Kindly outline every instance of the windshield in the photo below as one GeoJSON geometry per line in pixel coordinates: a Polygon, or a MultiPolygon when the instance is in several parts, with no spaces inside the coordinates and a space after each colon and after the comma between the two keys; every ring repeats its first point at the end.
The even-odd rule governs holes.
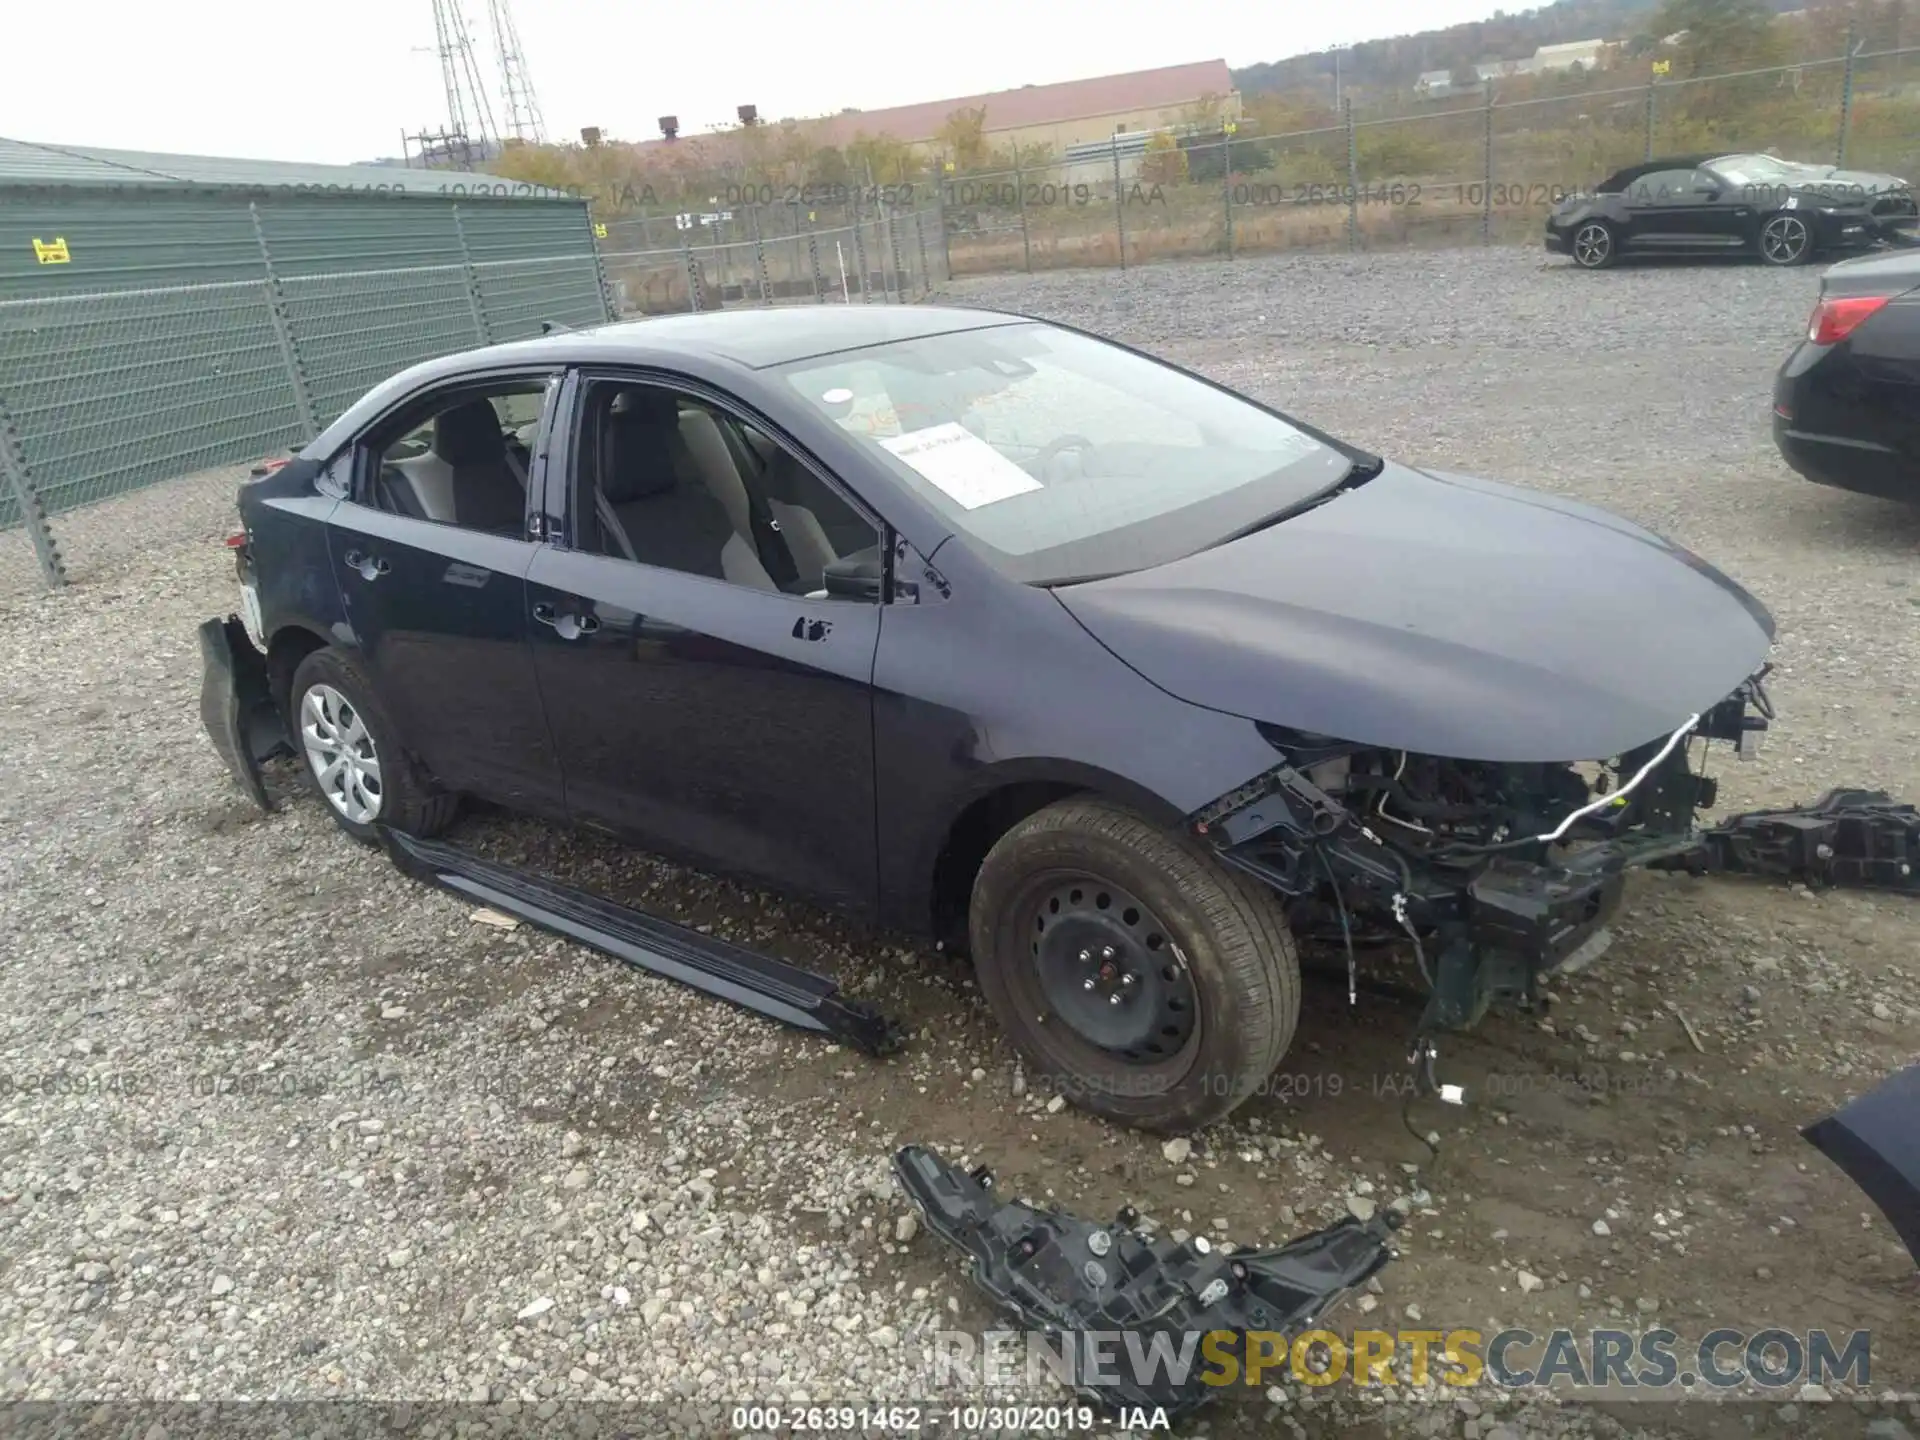
{"type": "Polygon", "coordinates": [[[1770,156],[1754,154],[1739,154],[1712,161],[1709,168],[1734,185],[1746,185],[1772,183],[1790,179],[1808,167],[1792,165],[1770,156]]]}
{"type": "Polygon", "coordinates": [[[1340,482],[1350,466],[1349,458],[1249,402],[1146,358],[1098,340],[1038,323],[1023,323],[892,343],[788,366],[786,380],[1011,576],[1028,583],[1048,584],[1151,567],[1194,553],[1340,482]]]}

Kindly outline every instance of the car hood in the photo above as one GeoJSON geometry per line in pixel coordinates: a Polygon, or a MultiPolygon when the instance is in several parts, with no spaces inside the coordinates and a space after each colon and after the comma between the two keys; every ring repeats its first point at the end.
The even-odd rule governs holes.
{"type": "Polygon", "coordinates": [[[1054,591],[1086,630],[1152,683],[1189,703],[1352,742],[1469,760],[1511,762],[1610,759],[1660,736],[1726,697],[1761,666],[1772,642],[1774,622],[1757,600],[1699,557],[1603,510],[1489,481],[1388,465],[1373,480],[1269,528],[1167,565],[1054,591]]]}
{"type": "Polygon", "coordinates": [[[1823,185],[1865,189],[1869,192],[1904,189],[1906,182],[1900,178],[1886,173],[1847,169],[1821,164],[1802,164],[1791,167],[1788,183],[1794,187],[1823,185]]]}

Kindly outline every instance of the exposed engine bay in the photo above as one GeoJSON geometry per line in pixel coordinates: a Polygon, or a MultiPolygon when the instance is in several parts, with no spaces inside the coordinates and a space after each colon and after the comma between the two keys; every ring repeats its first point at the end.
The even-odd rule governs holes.
{"type": "Polygon", "coordinates": [[[1421,1033],[1469,1027],[1497,1001],[1531,1007],[1543,976],[1583,967],[1608,943],[1605,927],[1621,901],[1626,871],[1637,867],[1748,871],[1826,883],[1913,890],[1920,853],[1920,814],[1877,793],[1838,790],[1798,810],[1755,812],[1703,830],[1695,819],[1715,805],[1719,787],[1707,770],[1717,744],[1751,757],[1773,714],[1761,670],[1712,709],[1620,756],[1597,762],[1487,763],[1391,751],[1263,725],[1284,764],[1190,818],[1196,833],[1214,843],[1225,861],[1257,877],[1285,896],[1296,935],[1345,948],[1351,984],[1357,947],[1409,945],[1429,998],[1421,1033]]]}

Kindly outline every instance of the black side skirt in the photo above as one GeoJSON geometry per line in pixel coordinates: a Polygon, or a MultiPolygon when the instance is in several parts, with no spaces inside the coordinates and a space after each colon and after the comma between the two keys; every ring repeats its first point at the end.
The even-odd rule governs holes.
{"type": "Polygon", "coordinates": [[[893,1022],[863,1003],[842,997],[832,979],[580,890],[391,829],[382,830],[389,855],[402,872],[588,946],[645,971],[665,977],[800,1029],[825,1034],[880,1057],[899,1049],[903,1039],[893,1022]]]}

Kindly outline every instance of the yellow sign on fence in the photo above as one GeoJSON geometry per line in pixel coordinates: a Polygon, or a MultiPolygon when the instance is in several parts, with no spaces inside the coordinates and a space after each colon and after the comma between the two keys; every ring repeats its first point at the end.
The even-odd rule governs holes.
{"type": "Polygon", "coordinates": [[[1670,74],[1672,61],[1663,59],[1652,63],[1652,73],[1657,76],[1662,76],[1670,74]]]}
{"type": "Polygon", "coordinates": [[[71,257],[67,241],[62,237],[57,237],[52,243],[46,243],[35,237],[32,242],[38,263],[44,265],[70,263],[71,257]]]}

